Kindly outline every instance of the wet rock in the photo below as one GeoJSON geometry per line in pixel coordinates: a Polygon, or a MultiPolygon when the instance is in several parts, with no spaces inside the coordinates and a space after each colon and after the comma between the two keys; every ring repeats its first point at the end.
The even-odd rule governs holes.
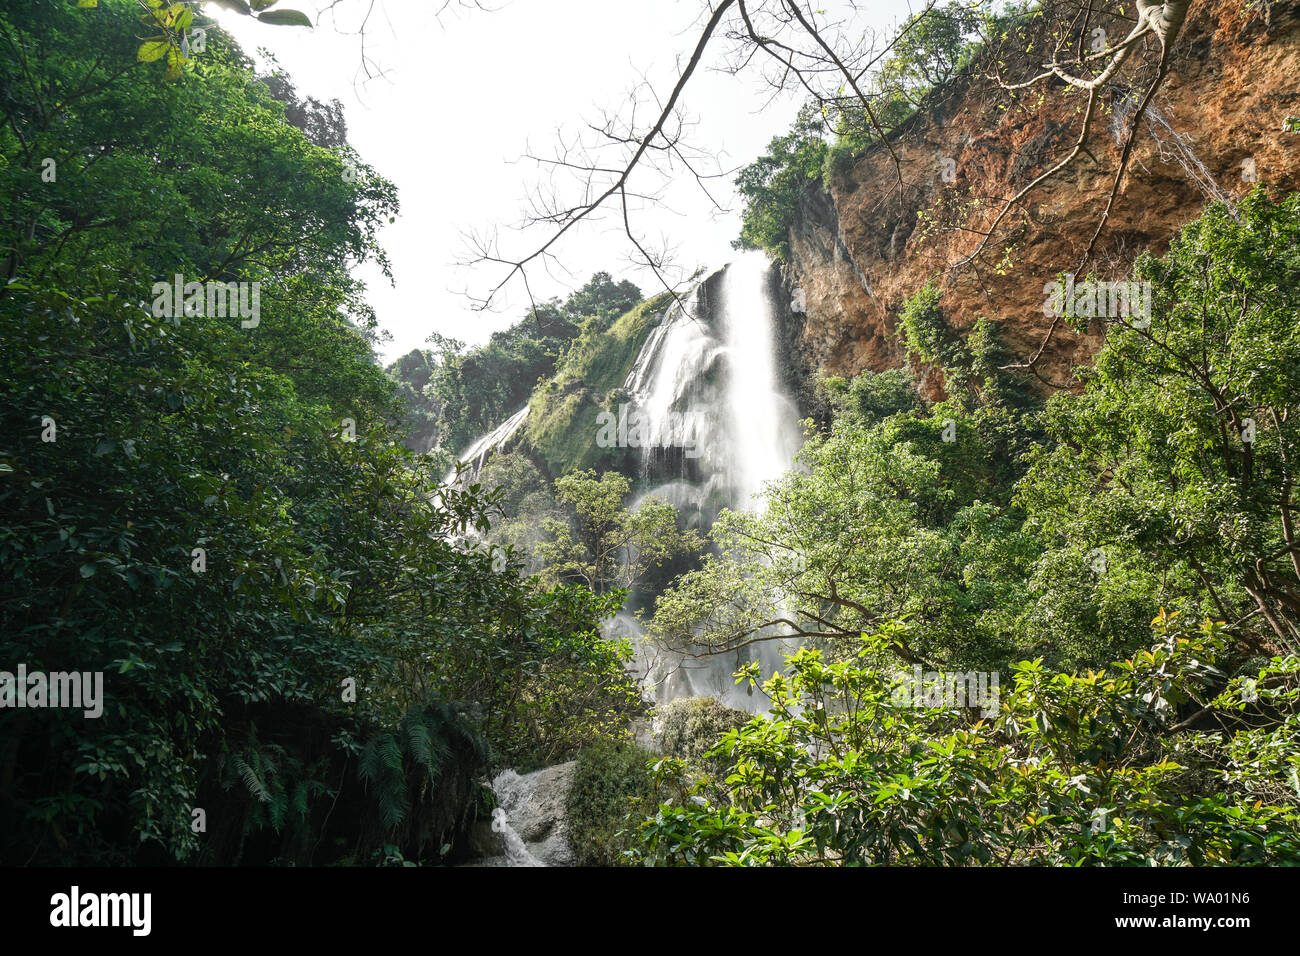
{"type": "Polygon", "coordinates": [[[483,865],[524,865],[571,866],[577,861],[569,840],[569,826],[566,810],[567,797],[573,781],[575,762],[571,761],[523,775],[507,769],[492,780],[492,788],[497,797],[499,810],[493,827],[503,838],[506,850],[505,857],[494,864],[485,860],[483,865]],[[518,845],[512,839],[512,835],[518,838],[518,845]]]}

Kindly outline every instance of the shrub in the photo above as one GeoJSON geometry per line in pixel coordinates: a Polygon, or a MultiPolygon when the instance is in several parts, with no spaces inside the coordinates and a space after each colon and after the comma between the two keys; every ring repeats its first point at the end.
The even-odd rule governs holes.
{"type": "Polygon", "coordinates": [[[1164,612],[1154,620],[1151,647],[1103,670],[1072,674],[1050,671],[1040,661],[1020,662],[980,711],[905,704],[886,666],[901,634],[897,623],[862,638],[854,659],[834,664],[806,646],[788,657],[788,673],[775,675],[763,685],[773,702],[770,716],[726,735],[713,754],[730,765],[725,779],[699,785],[685,799],[677,796],[685,767],[669,758],[656,767],[656,782],[670,793],[641,825],[632,859],[652,864],[791,865],[1245,865],[1300,863],[1300,797],[1295,790],[1295,736],[1300,726],[1300,658],[1275,657],[1249,679],[1227,678],[1219,668],[1229,642],[1221,624],[1206,621],[1197,627],[1164,612]]]}
{"type": "Polygon", "coordinates": [[[714,697],[684,698],[670,702],[659,710],[661,726],[657,736],[664,754],[681,759],[714,773],[725,770],[725,762],[716,758],[706,759],[705,755],[713,749],[724,734],[743,726],[752,718],[748,713],[727,707],[714,697]]]}
{"type": "Polygon", "coordinates": [[[635,810],[647,810],[651,787],[650,766],[653,756],[638,746],[625,742],[601,742],[585,748],[578,756],[573,782],[567,801],[567,815],[570,826],[570,840],[579,864],[589,866],[610,866],[624,864],[623,852],[629,848],[629,815],[635,810]]]}

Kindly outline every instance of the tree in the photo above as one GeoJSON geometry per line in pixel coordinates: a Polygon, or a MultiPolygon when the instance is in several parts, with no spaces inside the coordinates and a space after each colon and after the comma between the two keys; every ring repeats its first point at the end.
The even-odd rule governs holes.
{"type": "MultiPolygon", "coordinates": [[[[717,551],[660,597],[650,632],[658,641],[688,652],[718,653],[759,641],[800,637],[834,653],[877,622],[906,616],[920,625],[918,641],[895,648],[906,661],[999,664],[1028,654],[1065,667],[1101,665],[1109,654],[1133,651],[1145,639],[1146,623],[1162,605],[1194,617],[1214,616],[1253,653],[1297,646],[1297,555],[1292,513],[1296,380],[1297,209],[1295,196],[1276,203],[1259,191],[1233,211],[1218,205],[1186,228],[1164,259],[1144,258],[1126,291],[1151,303],[1109,321],[1108,337],[1079,395],[1061,394],[1043,411],[1008,390],[987,335],[958,339],[947,329],[937,295],[924,289],[907,304],[900,327],[906,349],[942,368],[950,398],[926,408],[895,374],[827,385],[838,413],[826,433],[810,436],[797,469],[772,485],[763,515],[725,515],[710,534],[717,551]]],[[[1113,291],[1087,279],[1074,287],[1080,305],[1113,291]]]]}
{"type": "Polygon", "coordinates": [[[493,334],[487,344],[468,350],[463,343],[433,333],[428,340],[436,347],[428,354],[419,349],[400,359],[389,372],[405,383],[413,407],[411,446],[423,451],[438,447],[446,456],[454,456],[519,409],[530,398],[539,381],[552,376],[565,351],[589,321],[604,326],[636,305],[642,297],[639,289],[629,281],[615,283],[607,272],[596,272],[586,284],[565,298],[535,305],[524,318],[510,328],[493,334]]]}
{"type": "Polygon", "coordinates": [[[583,287],[570,295],[564,303],[562,311],[573,322],[592,315],[606,321],[617,318],[635,306],[642,298],[641,290],[632,282],[625,280],[615,283],[608,272],[596,272],[583,287]]]}
{"type": "Polygon", "coordinates": [[[671,504],[652,497],[643,499],[634,511],[627,510],[623,504],[630,487],[628,480],[617,472],[606,472],[598,478],[594,471],[572,473],[555,480],[555,491],[558,501],[574,508],[575,520],[571,523],[552,518],[545,519],[542,528],[549,539],[538,544],[538,555],[547,565],[546,578],[561,580],[573,578],[585,583],[596,594],[603,595],[631,589],[648,571],[676,557],[697,553],[702,543],[694,530],[679,531],[677,511],[671,504]]]}
{"type": "MultiPolygon", "coordinates": [[[[1055,674],[1039,661],[1024,661],[980,710],[943,703],[934,684],[922,694],[889,669],[890,648],[899,644],[898,625],[887,622],[860,637],[847,660],[832,662],[807,647],[790,656],[787,671],[765,682],[772,712],[720,737],[709,755],[727,769],[692,788],[682,780],[683,762],[665,758],[656,767],[658,811],[642,820],[630,860],[644,864],[745,866],[906,865],[1287,865],[1300,860],[1300,797],[1292,784],[1300,692],[1295,658],[1274,658],[1248,677],[1225,682],[1213,667],[1229,640],[1208,620],[1198,627],[1163,613],[1153,621],[1151,648],[1097,672],[1055,674]],[[1191,730],[1195,720],[1211,713],[1220,723],[1203,732],[1191,730]]],[[[737,677],[758,680],[752,664],[737,677]]]]}
{"type": "Polygon", "coordinates": [[[648,633],[658,643],[688,654],[720,654],[765,641],[809,641],[833,654],[882,621],[906,615],[919,624],[920,644],[901,642],[894,650],[906,662],[995,665],[1029,649],[1016,646],[1022,634],[1005,619],[1003,610],[1024,603],[1028,570],[1039,548],[1036,538],[1021,531],[1022,517],[1009,502],[1015,455],[999,445],[1021,426],[992,412],[965,413],[950,403],[924,413],[906,412],[868,424],[847,415],[834,422],[828,435],[810,434],[793,471],[768,486],[767,508],[762,514],[723,512],[709,535],[715,551],[706,556],[701,567],[679,577],[659,599],[648,633]]]}
{"type": "Polygon", "coordinates": [[[277,71],[260,78],[267,86],[273,97],[285,104],[285,118],[292,125],[303,131],[310,142],[317,146],[329,148],[342,146],[347,143],[347,127],[342,104],[337,98],[326,103],[310,96],[300,97],[291,79],[281,71],[277,71]]]}
{"type": "Polygon", "coordinates": [[[793,130],[784,136],[774,138],[769,144],[767,154],[742,169],[736,179],[737,189],[747,205],[741,235],[735,244],[739,247],[766,249],[779,259],[787,260],[790,228],[802,197],[809,184],[821,176],[827,147],[820,134],[822,119],[812,108],[806,107],[800,113],[793,130]]]}
{"type": "Polygon", "coordinates": [[[1275,203],[1259,188],[1234,211],[1217,204],[1184,230],[1164,259],[1143,258],[1135,276],[1150,287],[1151,313],[1111,319],[1104,346],[1085,375],[1082,395],[1054,399],[1047,418],[1056,448],[1039,456],[1021,494],[1037,524],[1079,554],[1101,555],[1103,568],[1140,564],[1165,577],[1182,577],[1203,596],[1205,611],[1221,616],[1246,641],[1266,640],[1292,652],[1300,647],[1300,549],[1294,533],[1293,504],[1300,388],[1300,341],[1294,320],[1300,305],[1300,202],[1295,195],[1275,203]]]}
{"type": "MultiPolygon", "coordinates": [[[[180,2],[167,3],[162,0],[141,0],[137,6],[144,11],[140,19],[154,33],[140,45],[136,59],[141,63],[161,62],[165,64],[165,80],[174,81],[181,79],[187,66],[191,65],[191,47],[200,41],[191,39],[191,28],[196,26],[195,14],[200,5],[196,3],[180,2]]],[[[243,0],[213,0],[221,7],[269,24],[312,27],[310,19],[300,11],[286,8],[272,9],[280,0],[258,0],[251,5],[243,0]]],[[[77,7],[84,9],[99,8],[99,0],[77,0],[77,7]]]]}
{"type": "MultiPolygon", "coordinates": [[[[233,42],[213,30],[193,82],[161,83],[147,64],[135,65],[139,29],[135,3],[107,0],[92,12],[52,3],[23,4],[0,13],[0,36],[14,53],[1,63],[0,204],[9,279],[0,292],[0,657],[35,672],[100,674],[102,720],[63,708],[5,709],[0,753],[0,857],[50,864],[372,862],[394,857],[445,863],[464,851],[488,760],[561,760],[589,742],[621,736],[644,707],[624,664],[631,651],[598,632],[614,605],[580,587],[538,588],[498,555],[452,544],[469,532],[486,533],[499,508],[497,495],[444,487],[438,463],[399,447],[397,390],[374,361],[372,316],[346,266],[361,258],[383,259],[374,234],[396,208],[394,189],[356,158],[356,176],[344,175],[349,150],[320,148],[289,122],[233,42]],[[247,316],[215,308],[217,283],[237,301],[261,304],[247,316]],[[213,293],[171,297],[177,275],[213,293]],[[208,811],[207,839],[192,830],[194,808],[208,811]],[[42,178],[42,156],[55,161],[55,176],[42,178]]],[[[6,666],[0,701],[28,691],[6,666]]]]}

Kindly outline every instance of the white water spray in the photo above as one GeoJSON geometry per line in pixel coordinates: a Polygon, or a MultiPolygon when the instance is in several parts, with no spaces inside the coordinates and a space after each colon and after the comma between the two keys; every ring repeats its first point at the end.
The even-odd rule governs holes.
{"type": "MultiPolygon", "coordinates": [[[[761,252],[747,252],[697,286],[685,299],[685,308],[673,304],[649,334],[623,386],[639,422],[641,494],[630,505],[635,509],[650,495],[669,502],[703,534],[723,509],[754,511],[764,509],[763,486],[789,470],[801,441],[796,406],[783,388],[778,360],[773,267],[761,252]]],[[[682,696],[718,696],[730,705],[747,710],[761,709],[766,701],[737,688],[731,675],[748,657],[733,653],[699,660],[649,647],[631,609],[622,611],[605,629],[610,636],[631,637],[640,649],[637,671],[660,704],[682,696]]],[[[530,409],[526,406],[478,440],[459,457],[475,475],[492,452],[509,442],[525,423],[530,409]]],[[[780,668],[785,646],[774,641],[757,644],[750,652],[759,659],[765,676],[780,668]]]]}
{"type": "MultiPolygon", "coordinates": [[[[674,307],[647,341],[625,385],[645,426],[641,473],[651,485],[633,506],[650,496],[666,499],[706,531],[722,508],[755,511],[763,509],[762,487],[788,470],[800,443],[797,408],[782,387],[777,354],[771,268],[764,255],[746,252],[726,268],[719,282],[706,281],[686,300],[686,310],[674,307]],[[664,462],[681,464],[677,473],[660,474],[657,466],[664,462]],[[691,449],[694,463],[688,468],[682,449],[691,449]]],[[[644,646],[641,663],[650,689],[660,703],[682,696],[718,695],[732,705],[750,710],[763,703],[737,689],[731,676],[742,659],[733,654],[695,661],[644,646]]],[[[783,647],[771,642],[757,645],[763,672],[768,675],[780,666],[783,647]]],[[[611,632],[640,638],[640,630],[631,614],[623,613],[614,622],[611,632]]]]}

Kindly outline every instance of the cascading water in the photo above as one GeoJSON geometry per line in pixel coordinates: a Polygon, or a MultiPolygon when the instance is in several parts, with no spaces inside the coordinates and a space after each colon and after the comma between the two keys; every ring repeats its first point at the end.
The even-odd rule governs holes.
{"type": "MultiPolygon", "coordinates": [[[[759,253],[747,253],[697,286],[681,307],[672,306],[647,338],[624,385],[628,406],[619,415],[634,417],[640,458],[640,493],[631,508],[653,495],[673,503],[687,522],[705,533],[723,509],[756,511],[766,506],[761,496],[764,483],[779,477],[790,468],[801,441],[796,406],[781,385],[776,338],[775,278],[770,263],[759,253]]],[[[765,676],[780,668],[783,646],[765,641],[744,651],[700,659],[653,648],[645,639],[632,609],[644,595],[634,595],[606,632],[635,638],[640,648],[638,671],[648,692],[660,703],[687,696],[716,696],[732,707],[755,712],[768,703],[759,695],[749,696],[736,687],[731,676],[741,663],[758,658],[765,676]]],[[[547,864],[527,846],[517,827],[537,799],[537,773],[523,777],[507,769],[491,782],[499,804],[493,827],[501,834],[505,851],[495,865],[536,866],[547,864]]],[[[490,452],[510,440],[527,418],[527,407],[475,443],[462,457],[476,472],[490,452]]]]}
{"type": "MultiPolygon", "coordinates": [[[[761,494],[763,485],[788,471],[800,442],[797,408],[782,387],[776,348],[772,266],[761,253],[745,253],[724,269],[719,281],[705,280],[686,301],[686,308],[673,307],[646,343],[625,384],[640,430],[642,476],[647,487],[633,507],[650,495],[669,501],[705,531],[723,508],[754,511],[765,507],[761,494]]],[[[697,660],[643,646],[642,661],[646,685],[660,703],[682,696],[717,695],[733,706],[751,710],[764,702],[741,693],[730,676],[743,660],[735,653],[697,660]]],[[[769,641],[755,646],[765,675],[779,668],[783,647],[769,641]]],[[[641,636],[634,616],[625,612],[614,621],[613,632],[641,636]]]]}
{"type": "Polygon", "coordinates": [[[729,359],[728,396],[728,420],[734,436],[730,473],[739,496],[738,505],[743,509],[764,507],[757,499],[764,483],[780,477],[790,467],[800,442],[797,408],[781,387],[774,334],[775,316],[768,277],[771,266],[762,254],[753,251],[727,267],[720,318],[729,359]]]}
{"type": "Polygon", "coordinates": [[[528,796],[524,778],[512,770],[505,770],[491,781],[491,787],[499,803],[492,815],[492,826],[494,831],[500,833],[505,852],[504,865],[514,867],[542,867],[546,865],[529,851],[511,820],[510,815],[528,796]]]}
{"type": "MultiPolygon", "coordinates": [[[[526,421],[530,405],[526,405],[493,430],[479,437],[465,452],[458,456],[457,460],[468,467],[471,476],[476,476],[486,461],[491,452],[502,446],[516,434],[526,421]]],[[[450,484],[456,478],[456,469],[453,467],[444,478],[444,483],[450,484]]]]}
{"type": "MultiPolygon", "coordinates": [[[[674,505],[687,523],[706,533],[722,509],[754,511],[763,508],[762,487],[789,469],[801,440],[796,406],[782,386],[775,333],[778,314],[773,296],[780,284],[764,254],[749,251],[703,281],[684,300],[685,308],[674,304],[648,336],[624,384],[627,406],[619,415],[633,418],[640,458],[639,493],[631,508],[653,495],[674,505]]],[[[732,653],[706,659],[654,649],[645,639],[633,610],[648,596],[633,594],[627,606],[607,628],[608,635],[632,637],[640,649],[637,668],[646,688],[660,704],[682,696],[717,696],[733,707],[749,710],[761,709],[767,701],[736,688],[731,674],[750,657],[732,653]]],[[[473,444],[459,458],[476,475],[491,452],[506,445],[523,426],[530,409],[526,406],[473,444]]],[[[767,676],[779,667],[784,648],[773,641],[751,646],[767,676]]]]}

